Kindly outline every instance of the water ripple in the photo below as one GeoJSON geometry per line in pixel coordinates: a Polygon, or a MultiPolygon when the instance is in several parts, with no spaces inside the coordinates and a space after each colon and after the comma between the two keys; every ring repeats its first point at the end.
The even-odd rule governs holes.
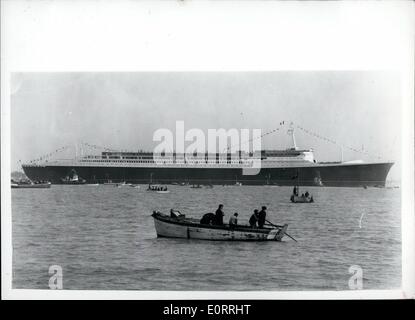
{"type": "Polygon", "coordinates": [[[64,289],[167,290],[348,290],[349,270],[350,265],[362,266],[365,289],[379,289],[396,288],[400,286],[401,273],[400,190],[388,189],[323,188],[308,188],[316,200],[314,204],[293,204],[289,202],[291,188],[249,187],[226,187],[216,186],[212,189],[194,189],[173,185],[169,194],[148,193],[143,189],[110,187],[54,186],[46,192],[35,190],[12,190],[13,248],[13,288],[48,288],[48,267],[54,263],[63,266],[64,289]],[[189,216],[200,218],[203,213],[215,211],[218,203],[224,203],[226,216],[238,211],[241,223],[246,223],[253,209],[265,205],[269,208],[268,219],[276,223],[289,223],[288,231],[298,242],[285,238],[282,243],[268,242],[215,242],[180,239],[157,239],[151,214],[152,210],[167,211],[174,207],[189,216]]]}

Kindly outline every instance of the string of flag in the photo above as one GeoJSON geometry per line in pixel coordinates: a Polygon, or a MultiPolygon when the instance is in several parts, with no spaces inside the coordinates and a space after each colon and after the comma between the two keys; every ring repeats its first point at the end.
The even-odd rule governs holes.
{"type": "MultiPolygon", "coordinates": [[[[60,148],[59,148],[47,154],[42,155],[38,158],[31,160],[30,163],[36,163],[47,160],[59,153],[61,153],[66,150],[70,148],[72,148],[75,146],[65,146],[60,148]]],[[[113,152],[117,152],[117,150],[112,149],[85,142],[80,142],[80,144],[89,148],[96,150],[103,150],[113,152]]]]}
{"type": "Polygon", "coordinates": [[[98,150],[103,150],[108,151],[115,152],[118,150],[111,149],[106,147],[100,146],[93,144],[92,144],[85,142],[81,142],[81,144],[93,149],[98,150]]]}
{"type": "MultiPolygon", "coordinates": [[[[344,148],[354,152],[381,159],[381,156],[376,156],[370,153],[363,150],[363,147],[361,150],[359,149],[341,144],[337,141],[326,137],[313,131],[307,129],[299,125],[295,125],[296,128],[309,135],[323,141],[328,142],[342,148],[344,148]]],[[[250,143],[256,140],[272,134],[279,131],[284,126],[288,123],[284,120],[279,123],[279,127],[275,128],[264,133],[257,137],[253,137],[245,142],[241,142],[241,145],[246,145],[244,144],[250,143]]],[[[72,147],[70,146],[65,146],[55,150],[36,159],[30,161],[30,163],[34,163],[49,159],[49,158],[72,147]]],[[[95,150],[103,150],[111,152],[117,152],[119,151],[110,148],[88,143],[86,142],[81,142],[82,145],[95,150]]],[[[229,151],[232,146],[227,147],[229,148],[224,149],[224,152],[229,151]]],[[[291,121],[290,125],[290,129],[292,129],[294,124],[291,121]]]]}
{"type": "MultiPolygon", "coordinates": [[[[256,140],[263,138],[263,137],[274,133],[280,130],[281,128],[281,126],[285,125],[285,120],[279,123],[279,127],[277,128],[275,128],[262,134],[258,137],[252,138],[244,142],[241,142],[241,146],[256,140]]],[[[225,151],[226,151],[230,150],[232,146],[231,146],[224,150],[225,151]]]]}
{"type": "Polygon", "coordinates": [[[333,144],[339,147],[347,149],[352,151],[358,153],[377,158],[377,159],[381,159],[381,157],[379,156],[374,155],[363,150],[359,150],[359,149],[344,145],[339,143],[335,140],[328,138],[317,133],[313,131],[307,129],[298,125],[296,125],[296,129],[297,128],[309,135],[319,139],[333,144]]]}
{"type": "Polygon", "coordinates": [[[65,146],[60,148],[59,148],[55,150],[54,151],[47,154],[43,155],[40,157],[36,159],[31,160],[30,163],[34,163],[49,159],[50,158],[55,155],[55,154],[60,153],[64,151],[69,148],[69,146],[65,146]]]}

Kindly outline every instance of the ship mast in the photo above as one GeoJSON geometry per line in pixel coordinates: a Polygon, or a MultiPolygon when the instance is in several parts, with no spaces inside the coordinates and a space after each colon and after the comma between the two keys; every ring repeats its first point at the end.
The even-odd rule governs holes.
{"type": "Polygon", "coordinates": [[[294,128],[293,123],[291,123],[290,128],[289,128],[287,133],[290,135],[291,135],[292,139],[292,145],[293,145],[292,149],[294,150],[298,150],[296,143],[295,135],[294,132],[294,128]]]}

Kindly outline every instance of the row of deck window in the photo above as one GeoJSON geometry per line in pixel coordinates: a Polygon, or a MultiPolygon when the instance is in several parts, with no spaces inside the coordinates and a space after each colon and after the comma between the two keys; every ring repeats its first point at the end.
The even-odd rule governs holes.
{"type": "MultiPolygon", "coordinates": [[[[155,160],[157,161],[151,160],[100,160],[82,159],[81,162],[96,163],[133,163],[166,164],[247,164],[252,163],[252,161],[232,160],[227,160],[205,161],[200,161],[190,160],[177,162],[177,161],[173,162],[172,160],[155,160]]],[[[292,163],[294,160],[267,160],[266,163],[292,163]]],[[[305,160],[298,159],[299,162],[303,162],[305,160]]]]}

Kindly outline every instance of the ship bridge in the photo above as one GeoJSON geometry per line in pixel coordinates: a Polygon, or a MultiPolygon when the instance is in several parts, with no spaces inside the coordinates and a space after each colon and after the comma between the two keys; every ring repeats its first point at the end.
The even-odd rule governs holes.
{"type": "Polygon", "coordinates": [[[263,151],[263,155],[262,160],[276,162],[294,162],[292,161],[299,162],[297,161],[304,162],[315,163],[314,153],[312,149],[308,149],[300,150],[293,148],[283,150],[269,150],[263,151]]]}

